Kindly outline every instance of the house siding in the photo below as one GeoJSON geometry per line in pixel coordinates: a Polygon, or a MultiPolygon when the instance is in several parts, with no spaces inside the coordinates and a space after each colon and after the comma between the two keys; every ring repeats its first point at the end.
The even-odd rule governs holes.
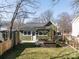
{"type": "Polygon", "coordinates": [[[33,39],[30,39],[33,37],[29,35],[25,35],[21,33],[20,34],[20,40],[25,40],[29,41],[33,39]]]}
{"type": "Polygon", "coordinates": [[[79,19],[78,19],[72,23],[72,36],[73,36],[77,37],[79,34],[79,19]]]}

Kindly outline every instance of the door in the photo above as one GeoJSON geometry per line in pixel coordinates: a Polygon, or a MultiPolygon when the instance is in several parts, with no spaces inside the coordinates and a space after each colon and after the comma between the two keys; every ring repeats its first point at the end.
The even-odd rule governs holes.
{"type": "Polygon", "coordinates": [[[36,41],[36,32],[32,32],[33,41],[36,41]]]}

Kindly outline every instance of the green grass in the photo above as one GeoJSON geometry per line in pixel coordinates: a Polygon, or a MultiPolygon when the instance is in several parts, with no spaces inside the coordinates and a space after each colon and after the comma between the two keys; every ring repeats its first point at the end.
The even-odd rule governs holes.
{"type": "Polygon", "coordinates": [[[67,58],[71,59],[69,58],[74,59],[79,59],[79,54],[76,52],[71,48],[67,47],[63,47],[55,48],[56,47],[52,48],[45,48],[36,46],[33,44],[31,44],[27,43],[29,44],[23,43],[25,44],[21,44],[17,46],[11,50],[2,57],[5,59],[69,59],[67,58]]]}

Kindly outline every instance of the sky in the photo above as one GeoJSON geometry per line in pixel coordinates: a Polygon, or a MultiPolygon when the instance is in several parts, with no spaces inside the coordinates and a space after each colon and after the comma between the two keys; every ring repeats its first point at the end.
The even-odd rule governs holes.
{"type": "Polygon", "coordinates": [[[45,11],[46,10],[51,10],[52,11],[55,18],[57,18],[57,16],[63,12],[68,12],[70,15],[73,14],[72,1],[70,0],[61,0],[55,5],[52,4],[54,3],[50,0],[40,0],[41,3],[38,14],[39,14],[45,11]]]}
{"type": "MultiPolygon", "coordinates": [[[[38,5],[39,8],[38,9],[35,9],[37,12],[36,15],[34,15],[34,17],[38,17],[40,14],[43,13],[44,11],[46,11],[46,10],[51,10],[53,14],[53,16],[54,18],[57,18],[58,15],[61,14],[62,12],[68,12],[70,15],[73,14],[73,8],[72,8],[72,0],[61,0],[56,5],[53,5],[53,3],[52,0],[39,0],[39,4],[38,5]]],[[[15,2],[14,0],[8,0],[9,1],[9,3],[12,3],[15,2]]],[[[0,4],[3,4],[3,3],[5,0],[0,0],[0,4]]],[[[31,10],[34,10],[34,9],[31,9],[31,10]]],[[[5,3],[4,3],[5,4],[5,3]]]]}

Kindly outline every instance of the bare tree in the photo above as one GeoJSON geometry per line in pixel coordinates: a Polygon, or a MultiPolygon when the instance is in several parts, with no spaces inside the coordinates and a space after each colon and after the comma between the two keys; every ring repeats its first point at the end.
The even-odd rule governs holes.
{"type": "Polygon", "coordinates": [[[49,10],[46,11],[40,15],[40,18],[42,22],[46,22],[50,21],[53,17],[53,13],[49,10]]]}
{"type": "Polygon", "coordinates": [[[73,2],[72,6],[74,7],[75,13],[75,14],[79,15],[79,0],[72,0],[73,2]]]}
{"type": "Polygon", "coordinates": [[[51,20],[52,20],[53,16],[53,13],[49,10],[44,11],[46,12],[41,13],[39,17],[33,19],[33,22],[35,20],[37,22],[41,23],[45,23],[51,20]]]}
{"type": "Polygon", "coordinates": [[[59,28],[59,32],[60,30],[63,34],[64,32],[67,33],[71,32],[71,20],[72,20],[70,15],[68,13],[64,12],[60,14],[59,17],[58,24],[59,28]]]}
{"type": "Polygon", "coordinates": [[[25,23],[24,24],[25,19],[18,19],[16,20],[15,21],[13,27],[13,29],[20,30],[21,30],[25,23]]]}
{"type": "MultiPolygon", "coordinates": [[[[8,13],[12,13],[12,16],[10,30],[10,35],[11,35],[12,27],[13,29],[13,24],[16,18],[18,17],[23,18],[27,18],[29,13],[32,14],[34,14],[32,12],[28,11],[28,7],[27,6],[34,8],[36,8],[36,4],[34,3],[39,3],[35,0],[17,0],[17,2],[18,3],[8,4],[7,0],[4,1],[6,1],[8,5],[3,5],[3,3],[0,7],[1,9],[0,10],[1,14],[3,12],[8,13]],[[11,11],[12,12],[9,11],[12,7],[14,10],[13,12],[11,11]],[[14,5],[15,8],[13,8],[13,5],[14,5]],[[6,9],[9,8],[10,8],[10,9],[6,9]]],[[[51,0],[54,2],[56,0],[51,0]]],[[[11,36],[9,37],[11,38],[11,36]]],[[[4,2],[4,4],[5,4],[5,3],[4,2]]],[[[16,0],[15,0],[15,1],[16,1],[16,0]]]]}
{"type": "MultiPolygon", "coordinates": [[[[28,11],[28,6],[34,8],[36,8],[35,4],[36,6],[35,2],[36,3],[38,2],[35,0],[18,0],[15,5],[14,12],[10,12],[13,14],[11,21],[10,32],[10,39],[11,37],[12,31],[11,33],[13,26],[13,22],[14,24],[15,19],[20,18],[18,19],[27,18],[29,13],[32,14],[34,14],[30,11],[28,11]]],[[[0,8],[4,8],[5,9],[5,7],[9,7],[13,5],[8,5],[6,6],[1,6],[0,8]]],[[[8,12],[7,10],[3,10],[1,12],[11,13],[9,12],[11,11],[8,12]]]]}
{"type": "Polygon", "coordinates": [[[2,15],[0,15],[0,30],[2,26],[2,15]]]}
{"type": "MultiPolygon", "coordinates": [[[[11,22],[10,30],[10,34],[11,36],[11,33],[13,26],[14,21],[18,15],[21,17],[26,18],[27,18],[27,13],[31,13],[32,12],[28,12],[26,8],[26,11],[22,9],[25,7],[22,8],[22,6],[29,4],[35,5],[34,3],[37,1],[33,0],[19,0],[17,4],[14,12],[13,15],[11,22]],[[20,12],[22,14],[19,14],[20,12]]],[[[28,5],[30,6],[32,5],[28,5]]],[[[10,37],[10,38],[11,38],[12,37],[10,37]]]]}

